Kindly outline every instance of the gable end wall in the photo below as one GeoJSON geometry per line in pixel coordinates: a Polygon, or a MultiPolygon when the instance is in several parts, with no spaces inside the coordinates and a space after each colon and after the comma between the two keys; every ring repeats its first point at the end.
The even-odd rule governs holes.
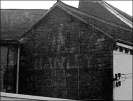
{"type": "Polygon", "coordinates": [[[103,34],[98,31],[90,26],[83,23],[77,19],[58,8],[53,9],[50,13],[43,18],[40,23],[39,23],[25,36],[28,40],[23,46],[22,53],[21,57],[23,57],[23,61],[21,61],[20,78],[20,84],[24,81],[23,85],[20,85],[21,88],[20,91],[22,93],[37,95],[64,98],[78,99],[82,100],[97,99],[112,100],[112,62],[113,60],[112,55],[113,49],[112,40],[111,40],[103,34]],[[26,62],[29,63],[27,66],[26,62]]]}

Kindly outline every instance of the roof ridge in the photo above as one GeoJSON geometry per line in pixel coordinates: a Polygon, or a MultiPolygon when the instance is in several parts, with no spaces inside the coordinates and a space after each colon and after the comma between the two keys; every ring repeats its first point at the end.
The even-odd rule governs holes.
{"type": "MultiPolygon", "coordinates": [[[[21,40],[22,39],[23,41],[23,38],[26,34],[26,32],[30,31],[35,25],[40,22],[43,17],[44,18],[45,16],[46,15],[47,15],[47,14],[48,13],[56,6],[60,7],[64,10],[65,10],[63,6],[62,8],[63,4],[62,6],[61,3],[64,4],[63,2],[59,1],[55,3],[50,9],[50,10],[47,11],[47,12],[45,15],[42,17],[41,18],[37,23],[35,24],[27,31],[21,36],[20,36],[19,40],[21,40]]],[[[97,26],[90,24],[89,25],[95,28],[101,32],[108,37],[112,39],[113,39],[113,37],[106,33],[102,30],[97,27],[97,26]]],[[[83,18],[78,16],[74,14],[73,15],[73,16],[79,19],[85,23],[86,24],[88,24],[83,18]]],[[[65,11],[68,12],[69,14],[73,14],[72,13],[71,11],[65,11]]]]}
{"type": "MultiPolygon", "coordinates": [[[[103,33],[105,35],[112,39],[112,37],[115,41],[116,39],[111,35],[109,35],[111,34],[105,31],[104,33],[104,30],[100,28],[96,25],[92,24],[94,23],[89,23],[88,24],[87,19],[83,18],[83,14],[82,16],[81,12],[79,13],[79,10],[78,8],[72,7],[68,5],[63,3],[64,2],[59,1],[61,2],[56,2],[47,12],[46,14],[42,16],[40,20],[37,20],[39,21],[30,28],[30,29],[25,32],[25,34],[23,34],[20,38],[20,39],[24,37],[27,33],[28,32],[42,20],[48,13],[56,7],[58,7],[62,9],[68,13],[68,14],[72,15],[76,18],[80,20],[86,24],[87,24],[95,28],[99,31],[103,33]],[[79,15],[77,14],[81,14],[79,15]]],[[[107,24],[104,25],[108,24],[113,27],[114,27],[118,28],[117,27],[122,28],[120,29],[124,31],[124,32],[128,31],[130,34],[131,30],[121,27],[116,25],[116,26],[110,24],[110,23],[106,23],[105,21],[103,22],[98,20],[96,20],[100,22],[98,23],[102,23],[100,24],[105,23],[107,24]]],[[[82,13],[86,15],[88,19],[90,16],[89,15],[83,12],[82,13]]],[[[97,19],[94,19],[94,17],[90,17],[92,18],[95,20],[97,19]]]]}
{"type": "MultiPolygon", "coordinates": [[[[111,25],[111,26],[119,27],[119,28],[130,31],[129,29],[123,27],[123,26],[120,26],[120,25],[119,26],[115,24],[116,23],[108,22],[103,20],[97,17],[90,15],[82,11],[80,11],[80,9],[73,7],[62,2],[63,5],[65,5],[67,7],[68,6],[72,8],[75,9],[75,10],[73,10],[75,12],[75,10],[78,10],[76,12],[83,15],[83,16],[86,16],[94,19],[99,21],[103,23],[105,23],[111,25]]],[[[96,1],[99,2],[99,1],[96,1]]],[[[67,8],[70,9],[70,8],[67,8]]],[[[72,10],[72,9],[71,10],[72,10]]]]}
{"type": "MultiPolygon", "coordinates": [[[[88,23],[89,25],[97,29],[98,30],[103,33],[104,35],[108,36],[109,38],[111,38],[111,39],[113,38],[116,41],[119,40],[110,34],[110,33],[107,32],[104,32],[104,30],[99,28],[99,27],[91,23],[90,24],[88,23]]],[[[116,27],[115,31],[117,29],[117,27],[120,29],[123,30],[124,32],[127,32],[128,31],[128,33],[127,34],[132,32],[132,30],[129,30],[130,29],[124,28],[124,27],[118,26],[116,25],[116,26],[110,24],[110,26],[114,27],[115,28],[116,27]],[[117,27],[116,27],[117,26],[117,27]]],[[[66,5],[65,5],[67,8],[65,9],[68,11],[72,10],[69,7],[71,7],[66,5]],[[69,8],[69,9],[68,8],[69,8]]],[[[130,43],[130,41],[124,41],[125,43],[128,43],[129,42],[130,44],[132,44],[132,42],[130,43]]],[[[71,11],[72,13],[74,13],[74,11],[71,11]]],[[[74,9],[79,10],[77,8],[74,9]]],[[[81,16],[81,18],[85,19],[81,16]]],[[[109,24],[109,23],[106,23],[106,24],[109,24]]],[[[123,39],[126,40],[126,39],[123,39]]],[[[73,8],[73,7],[72,7],[73,8]]],[[[77,12],[76,12],[77,13],[77,12]]],[[[79,13],[79,12],[78,12],[79,13]]],[[[78,16],[78,15],[77,15],[78,16]]],[[[79,16],[80,17],[80,16],[79,16]]],[[[87,20],[86,21],[87,21],[87,20]]],[[[99,23],[100,23],[100,22],[99,23]]],[[[105,23],[105,22],[104,23],[105,23]]],[[[120,40],[120,39],[119,39],[120,40]]]]}

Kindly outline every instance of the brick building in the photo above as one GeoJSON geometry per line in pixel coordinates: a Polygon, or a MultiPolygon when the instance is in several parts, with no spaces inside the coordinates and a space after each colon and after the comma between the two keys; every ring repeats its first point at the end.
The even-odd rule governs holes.
{"type": "Polygon", "coordinates": [[[132,17],[112,6],[101,0],[96,1],[88,0],[80,0],[78,9],[67,5],[60,1],[56,2],[49,10],[1,10],[1,18],[2,23],[1,30],[2,34],[1,45],[1,56],[2,54],[1,63],[1,79],[2,83],[1,90],[7,92],[16,92],[15,86],[17,89],[18,93],[33,95],[45,96],[63,98],[81,100],[90,100],[94,99],[105,100],[112,100],[113,98],[113,51],[117,50],[121,51],[125,50],[125,54],[126,53],[132,54],[133,39],[132,30],[132,17]]]}

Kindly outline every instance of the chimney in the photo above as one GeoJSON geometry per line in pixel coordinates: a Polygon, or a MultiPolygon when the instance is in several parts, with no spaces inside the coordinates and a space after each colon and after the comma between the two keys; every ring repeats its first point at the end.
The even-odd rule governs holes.
{"type": "Polygon", "coordinates": [[[60,2],[62,0],[57,0],[57,2],[60,2]]]}
{"type": "Polygon", "coordinates": [[[103,8],[101,5],[102,2],[104,2],[104,0],[79,0],[79,4],[78,8],[82,11],[90,14],[91,15],[95,16],[96,14],[96,16],[99,15],[99,12],[100,14],[103,8]]]}
{"type": "Polygon", "coordinates": [[[89,4],[101,2],[104,0],[79,0],[79,8],[82,7],[84,7],[88,5],[89,4]]]}

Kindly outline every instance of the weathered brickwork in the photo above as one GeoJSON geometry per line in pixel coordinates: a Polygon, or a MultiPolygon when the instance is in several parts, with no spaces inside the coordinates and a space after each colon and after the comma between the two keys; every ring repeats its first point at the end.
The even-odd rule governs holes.
{"type": "Polygon", "coordinates": [[[13,45],[1,45],[0,48],[0,91],[6,92],[10,92],[15,93],[16,89],[16,75],[17,59],[17,48],[13,45]]]}
{"type": "Polygon", "coordinates": [[[20,73],[20,93],[32,94],[37,95],[56,97],[63,98],[79,99],[86,100],[93,99],[97,99],[112,100],[112,63],[113,59],[112,54],[113,49],[112,40],[102,33],[91,26],[83,23],[79,20],[68,14],[59,8],[55,8],[41,20],[24,36],[26,40],[25,44],[23,45],[21,58],[20,73]]]}

